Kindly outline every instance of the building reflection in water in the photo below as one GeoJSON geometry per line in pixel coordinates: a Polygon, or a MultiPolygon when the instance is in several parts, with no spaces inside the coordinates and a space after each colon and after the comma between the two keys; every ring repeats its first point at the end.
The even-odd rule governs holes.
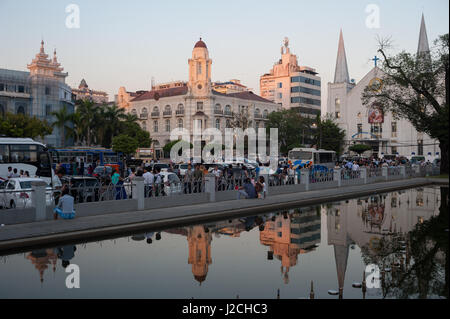
{"type": "MultiPolygon", "coordinates": [[[[298,256],[315,250],[321,239],[321,212],[326,213],[328,245],[333,247],[339,293],[339,298],[343,298],[343,293],[350,247],[356,245],[360,248],[366,264],[371,263],[382,264],[382,285],[385,278],[384,267],[391,267],[395,264],[407,269],[411,263],[408,238],[407,234],[419,223],[423,223],[439,213],[440,199],[440,189],[430,187],[392,192],[388,194],[377,194],[363,198],[344,201],[315,207],[299,208],[268,214],[241,218],[165,230],[165,232],[185,236],[188,243],[188,263],[192,268],[193,278],[201,284],[206,280],[209,268],[213,261],[211,247],[213,236],[217,237],[224,236],[234,238],[240,237],[242,232],[249,231],[257,227],[260,243],[268,248],[267,255],[268,260],[278,259],[281,263],[281,275],[285,284],[289,284],[289,270],[298,264],[298,256]],[[392,265],[385,262],[382,256],[387,242],[391,243],[395,241],[401,243],[401,255],[396,255],[395,260],[390,261],[392,265]]],[[[26,256],[38,271],[41,283],[44,281],[44,272],[51,266],[55,273],[58,258],[62,260],[62,266],[68,266],[77,247],[70,245],[53,249],[40,249],[30,252],[26,256]]],[[[161,232],[149,232],[132,236],[133,241],[146,241],[150,245],[154,237],[158,242],[161,238],[161,232]]],[[[361,289],[364,297],[365,289],[361,289]]]]}
{"type": "MultiPolygon", "coordinates": [[[[396,240],[405,243],[404,255],[398,257],[398,261],[392,263],[399,264],[401,260],[406,265],[410,263],[406,234],[414,228],[416,224],[435,216],[439,211],[440,192],[439,188],[420,188],[394,192],[387,194],[379,194],[359,199],[345,201],[328,205],[327,211],[328,245],[333,245],[339,290],[339,297],[343,299],[343,291],[350,245],[355,244],[371,257],[372,261],[380,260],[380,242],[396,240]]],[[[384,277],[384,269],[380,270],[384,277]]]]}
{"type": "Polygon", "coordinates": [[[273,259],[274,254],[281,262],[281,272],[285,283],[289,283],[289,278],[288,273],[290,268],[296,265],[299,254],[310,252],[316,248],[316,244],[320,243],[320,231],[321,223],[320,210],[318,211],[314,207],[303,209],[294,209],[273,215],[265,224],[264,230],[260,232],[260,243],[266,246],[269,246],[268,257],[269,260],[273,259]]]}

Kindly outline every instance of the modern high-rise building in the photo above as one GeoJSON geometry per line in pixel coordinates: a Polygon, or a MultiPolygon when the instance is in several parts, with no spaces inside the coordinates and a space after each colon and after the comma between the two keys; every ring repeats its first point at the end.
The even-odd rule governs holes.
{"type": "Polygon", "coordinates": [[[265,74],[260,77],[260,95],[264,98],[281,105],[283,109],[289,109],[294,108],[298,110],[301,115],[312,118],[319,114],[321,109],[321,80],[315,69],[307,66],[299,66],[297,56],[291,53],[289,47],[289,40],[285,37],[283,46],[281,48],[281,59],[275,63],[270,72],[265,74]]]}

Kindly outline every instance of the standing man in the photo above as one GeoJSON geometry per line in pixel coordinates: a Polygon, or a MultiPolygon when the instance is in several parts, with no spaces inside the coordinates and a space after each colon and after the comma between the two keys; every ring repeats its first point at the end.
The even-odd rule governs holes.
{"type": "Polygon", "coordinates": [[[141,176],[144,178],[145,192],[146,197],[150,197],[152,196],[152,192],[154,181],[154,175],[151,173],[149,168],[148,167],[144,167],[144,174],[141,176]]]}

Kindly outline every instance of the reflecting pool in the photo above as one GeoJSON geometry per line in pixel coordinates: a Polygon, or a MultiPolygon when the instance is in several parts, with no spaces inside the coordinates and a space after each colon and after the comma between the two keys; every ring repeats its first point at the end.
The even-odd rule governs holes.
{"type": "Polygon", "coordinates": [[[32,251],[0,257],[0,298],[254,298],[277,298],[278,290],[280,298],[310,298],[312,282],[314,298],[448,298],[448,267],[446,263],[448,251],[448,188],[426,187],[380,194],[312,207],[295,208],[262,215],[154,231],[113,239],[32,251]],[[79,267],[80,288],[67,289],[65,280],[73,273],[67,273],[73,264],[79,267]]]}

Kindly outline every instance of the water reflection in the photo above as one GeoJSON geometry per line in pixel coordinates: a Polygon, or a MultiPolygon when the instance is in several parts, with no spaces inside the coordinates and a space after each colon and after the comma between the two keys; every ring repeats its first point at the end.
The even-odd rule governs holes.
{"type": "MultiPolygon", "coordinates": [[[[156,275],[149,271],[144,274],[135,265],[161,265],[160,275],[166,280],[173,281],[173,269],[181,273],[188,264],[193,280],[202,288],[210,279],[212,286],[208,286],[207,298],[222,297],[219,293],[230,276],[237,276],[235,285],[253,292],[247,297],[259,297],[259,288],[250,289],[261,278],[270,278],[276,264],[283,283],[286,287],[295,286],[300,281],[307,282],[304,293],[321,298],[330,297],[324,294],[324,287],[337,288],[336,293],[340,298],[344,298],[344,289],[348,298],[426,298],[439,296],[448,297],[448,269],[447,265],[448,247],[448,188],[436,188],[428,187],[369,196],[357,199],[305,208],[298,208],[261,215],[137,234],[130,237],[97,242],[108,255],[101,255],[92,243],[78,245],[83,250],[78,253],[75,244],[51,249],[38,249],[25,254],[38,273],[41,285],[44,281],[44,274],[50,267],[54,274],[59,264],[65,269],[70,263],[89,263],[82,269],[95,275],[97,270],[94,265],[98,263],[105,265],[103,271],[109,276],[120,266],[120,274],[126,274],[123,279],[124,287],[136,277],[143,276],[154,280],[156,275]],[[241,277],[233,271],[233,264],[238,266],[248,264],[254,272],[241,277]],[[376,277],[364,272],[367,265],[375,265],[380,271],[380,286],[376,288],[376,277]],[[161,248],[158,254],[144,251],[142,245],[161,248]],[[299,256],[305,254],[309,263],[299,263],[299,256]],[[184,237],[187,242],[185,247],[178,239],[184,237]],[[217,260],[228,264],[224,269],[217,260]],[[353,282],[353,289],[345,289],[353,282]],[[326,268],[333,263],[335,268],[326,268]],[[104,258],[111,258],[104,264],[104,258]],[[172,269],[163,270],[165,266],[172,269]]],[[[15,258],[8,269],[0,268],[0,280],[8,280],[8,272],[17,276],[28,271],[21,267],[23,262],[15,258]]],[[[268,279],[274,296],[277,289],[275,279],[268,279]]],[[[31,281],[20,284],[10,281],[9,285],[33,286],[31,281]]],[[[188,292],[194,288],[183,282],[183,288],[188,292]]],[[[174,291],[168,291],[166,297],[178,297],[174,291]]],[[[0,296],[8,296],[7,292],[0,290],[0,296]]],[[[299,298],[292,293],[283,297],[299,298]]],[[[4,264],[8,264],[8,257],[4,257],[4,264]]],[[[84,290],[85,295],[89,296],[89,291],[84,290]]]]}

